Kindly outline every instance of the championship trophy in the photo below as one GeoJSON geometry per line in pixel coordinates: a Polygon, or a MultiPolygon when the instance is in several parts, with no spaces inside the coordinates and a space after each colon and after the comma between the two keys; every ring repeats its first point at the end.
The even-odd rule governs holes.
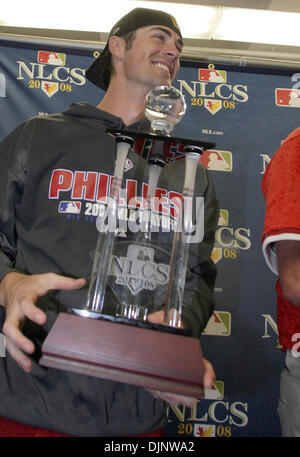
{"type": "Polygon", "coordinates": [[[116,147],[116,161],[105,215],[97,219],[98,238],[85,307],[80,309],[74,308],[68,313],[60,313],[43,344],[41,365],[136,385],[151,389],[199,398],[203,397],[203,381],[204,369],[202,353],[199,339],[191,336],[188,330],[183,328],[182,309],[188,259],[193,223],[193,196],[197,167],[202,150],[214,148],[215,144],[173,137],[169,134],[185,113],[186,105],[182,94],[172,86],[159,86],[147,94],[145,113],[151,125],[150,130],[145,132],[126,130],[107,129],[107,134],[114,136],[116,147]],[[168,164],[163,151],[170,143],[180,145],[185,157],[185,173],[178,215],[166,237],[161,237],[154,228],[153,215],[157,210],[155,197],[159,179],[168,164]],[[120,220],[124,175],[128,154],[140,138],[152,140],[152,151],[147,162],[147,193],[136,210],[131,225],[120,220]],[[163,311],[164,322],[159,324],[149,322],[148,316],[156,311],[163,311]],[[111,303],[116,303],[112,313],[111,303]]]}

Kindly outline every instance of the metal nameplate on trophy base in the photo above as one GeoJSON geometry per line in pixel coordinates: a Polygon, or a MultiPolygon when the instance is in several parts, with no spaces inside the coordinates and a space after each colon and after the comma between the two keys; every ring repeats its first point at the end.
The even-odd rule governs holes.
{"type": "Polygon", "coordinates": [[[200,154],[206,149],[212,149],[216,144],[172,137],[168,134],[185,112],[185,102],[180,92],[170,86],[162,86],[149,93],[145,113],[151,122],[152,132],[139,132],[111,129],[107,131],[116,141],[116,160],[105,217],[99,219],[98,238],[86,305],[80,309],[73,308],[70,313],[60,313],[42,346],[41,365],[157,390],[198,398],[202,398],[204,369],[203,358],[199,339],[191,337],[187,329],[182,328],[182,307],[187,267],[192,209],[188,199],[193,196],[196,172],[200,154]],[[169,143],[181,145],[185,158],[185,175],[183,184],[181,212],[175,224],[182,229],[170,231],[168,243],[162,244],[153,231],[152,203],[163,167],[168,166],[161,151],[169,143]],[[120,236],[119,206],[120,196],[128,152],[139,138],[151,139],[154,145],[148,164],[148,176],[147,193],[143,208],[139,213],[139,231],[128,230],[125,237],[120,236]],[[148,315],[159,310],[164,310],[164,321],[160,323],[148,322],[148,315]],[[107,306],[116,303],[114,312],[107,312],[107,306]]]}

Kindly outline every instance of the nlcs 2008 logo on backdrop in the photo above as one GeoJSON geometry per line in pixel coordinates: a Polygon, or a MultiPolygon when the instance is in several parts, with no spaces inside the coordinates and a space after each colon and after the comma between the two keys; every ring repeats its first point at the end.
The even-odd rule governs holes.
{"type": "Polygon", "coordinates": [[[31,90],[39,90],[45,95],[50,98],[59,93],[69,93],[73,91],[74,86],[82,86],[86,83],[85,74],[85,69],[77,67],[70,67],[67,62],[67,54],[54,51],[43,51],[39,50],[36,55],[36,61],[32,62],[18,60],[18,74],[17,79],[25,82],[31,90]]]}
{"type": "Polygon", "coordinates": [[[222,110],[235,110],[239,104],[247,102],[249,98],[248,93],[248,87],[245,85],[228,81],[228,73],[223,70],[216,70],[212,64],[207,68],[199,68],[197,72],[197,79],[188,81],[182,79],[178,79],[179,89],[185,96],[188,104],[192,107],[206,109],[210,114],[215,115],[222,110]]]}
{"type": "Polygon", "coordinates": [[[226,398],[225,393],[226,386],[223,381],[216,380],[211,389],[205,389],[205,399],[197,401],[197,404],[190,408],[183,406],[169,406],[168,411],[168,417],[169,423],[177,421],[177,436],[191,436],[199,438],[210,437],[229,437],[239,435],[248,424],[248,403],[240,400],[231,402],[226,398]]]}
{"type": "Polygon", "coordinates": [[[211,257],[214,263],[218,263],[221,259],[232,260],[236,260],[239,254],[250,249],[251,247],[250,228],[244,227],[234,227],[229,224],[229,213],[228,209],[220,209],[220,213],[215,236],[215,242],[211,257]]]}

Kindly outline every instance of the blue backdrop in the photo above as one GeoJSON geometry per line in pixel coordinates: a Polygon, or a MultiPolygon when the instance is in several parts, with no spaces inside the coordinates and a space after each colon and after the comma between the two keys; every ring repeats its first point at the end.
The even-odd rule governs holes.
{"type": "MultiPolygon", "coordinates": [[[[229,66],[196,62],[182,62],[182,66],[174,85],[186,96],[187,114],[173,132],[175,136],[201,139],[216,142],[216,148],[203,154],[201,161],[212,173],[221,207],[213,258],[219,269],[215,291],[216,309],[201,338],[202,348],[207,358],[213,362],[217,377],[213,389],[206,392],[206,399],[198,402],[195,408],[169,407],[169,424],[164,431],[166,436],[216,436],[220,437],[241,436],[280,436],[280,429],[276,410],[279,390],[279,378],[283,363],[283,354],[278,344],[274,285],[276,277],[266,268],[261,251],[261,237],[264,213],[264,203],[261,191],[261,180],[267,164],[283,139],[299,125],[300,91],[296,71],[288,71],[229,66]]],[[[0,140],[22,121],[32,116],[61,111],[76,101],[85,101],[96,105],[104,94],[85,79],[85,71],[94,59],[94,51],[0,41],[0,140]]]]}

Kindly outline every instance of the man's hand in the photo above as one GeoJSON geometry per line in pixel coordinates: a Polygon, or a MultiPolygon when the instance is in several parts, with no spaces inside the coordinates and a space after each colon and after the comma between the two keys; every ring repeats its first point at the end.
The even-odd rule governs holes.
{"type": "MultiPolygon", "coordinates": [[[[184,405],[190,407],[194,407],[197,403],[197,398],[188,397],[170,393],[159,391],[147,389],[155,398],[159,398],[174,406],[184,405]]],[[[204,388],[211,388],[216,378],[213,366],[207,359],[203,359],[205,372],[203,380],[204,388]]],[[[164,311],[158,311],[157,312],[150,314],[147,319],[150,322],[159,324],[163,324],[164,318],[164,311]]]]}
{"type": "Polygon", "coordinates": [[[32,354],[35,350],[34,345],[30,340],[23,335],[21,331],[25,320],[27,318],[39,325],[43,325],[46,321],[46,314],[36,306],[38,298],[44,296],[51,290],[73,290],[81,288],[85,283],[84,278],[76,279],[66,277],[51,273],[36,275],[26,275],[14,272],[6,274],[0,283],[0,303],[6,310],[6,317],[2,331],[6,338],[6,349],[19,366],[29,373],[32,367],[32,362],[24,353],[32,354]]]}

